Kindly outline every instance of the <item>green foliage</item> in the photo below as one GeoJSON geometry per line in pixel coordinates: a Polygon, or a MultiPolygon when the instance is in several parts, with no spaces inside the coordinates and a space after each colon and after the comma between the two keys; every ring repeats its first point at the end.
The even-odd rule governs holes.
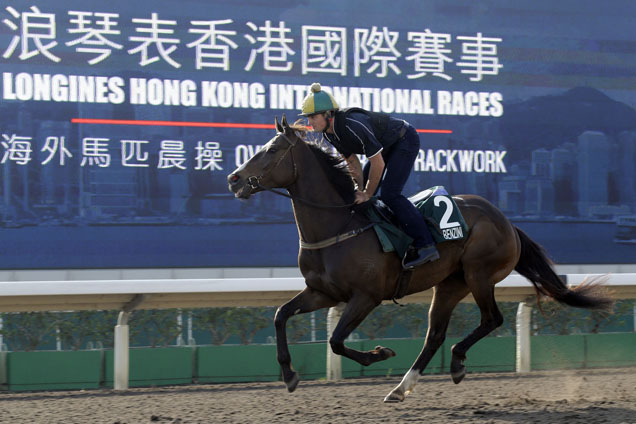
{"type": "MultiPolygon", "coordinates": [[[[447,333],[447,337],[465,337],[480,325],[481,319],[481,313],[477,305],[473,303],[460,303],[455,308],[451,316],[447,333]]],[[[498,307],[504,318],[502,326],[493,331],[490,335],[495,336],[511,336],[515,334],[516,320],[516,314],[519,303],[513,302],[499,302],[498,307]]],[[[415,327],[415,323],[411,324],[412,327],[417,328],[418,334],[413,336],[422,337],[427,330],[428,322],[424,323],[419,328],[415,327]]],[[[417,314],[421,315],[424,310],[428,311],[429,305],[418,305],[417,314]]],[[[408,319],[414,319],[418,322],[423,320],[409,314],[408,319]]]]}
{"type": "Polygon", "coordinates": [[[240,308],[231,308],[228,312],[228,319],[231,326],[232,332],[238,336],[242,344],[246,345],[251,343],[257,332],[267,327],[271,324],[273,315],[274,315],[273,308],[266,308],[262,307],[258,308],[238,307],[240,308]]]}
{"type": "Polygon", "coordinates": [[[475,304],[469,303],[461,303],[457,305],[452,314],[447,332],[447,337],[465,337],[476,328],[480,325],[481,315],[479,309],[475,304]]]}
{"type": "Polygon", "coordinates": [[[399,311],[395,309],[400,307],[397,305],[384,304],[375,308],[363,321],[357,329],[364,334],[370,339],[372,340],[384,337],[389,328],[393,327],[399,311]]]}
{"type": "Polygon", "coordinates": [[[274,308],[255,308],[239,307],[237,308],[216,308],[200,309],[194,310],[193,314],[194,328],[207,331],[212,335],[212,344],[220,345],[233,335],[238,336],[242,344],[250,344],[257,332],[271,325],[273,321],[274,308]]]}
{"type": "Polygon", "coordinates": [[[215,345],[222,345],[232,334],[232,323],[230,319],[230,308],[208,308],[206,309],[197,309],[193,310],[193,325],[195,329],[206,331],[210,333],[212,337],[212,343],[215,345]]]}
{"type": "Polygon", "coordinates": [[[501,326],[491,333],[491,335],[496,336],[514,336],[516,333],[516,316],[518,308],[519,303],[513,302],[499,302],[498,305],[499,309],[502,314],[504,318],[504,322],[501,326]]]}
{"type": "Polygon", "coordinates": [[[428,312],[431,304],[406,304],[398,310],[396,314],[397,322],[405,328],[413,338],[421,338],[425,336],[428,326],[428,312]]]}
{"type": "Polygon", "coordinates": [[[99,341],[106,347],[112,347],[113,343],[113,329],[117,322],[118,311],[80,311],[78,312],[69,312],[57,313],[57,325],[60,331],[59,335],[64,347],[74,350],[78,350],[85,346],[86,342],[91,341],[99,341]]]}
{"type": "Polygon", "coordinates": [[[288,342],[293,343],[301,341],[306,336],[310,333],[311,329],[311,314],[302,314],[300,315],[294,315],[288,320],[286,329],[287,333],[288,342]]]}
{"type": "MultiPolygon", "coordinates": [[[[2,313],[3,325],[0,333],[12,351],[33,351],[55,340],[57,328],[63,349],[85,349],[87,341],[100,342],[107,348],[113,346],[113,329],[116,324],[119,311],[109,311],[2,313]]],[[[617,301],[613,314],[607,314],[564,306],[544,299],[541,312],[535,305],[532,320],[534,334],[566,334],[634,331],[633,320],[634,299],[617,301]]],[[[268,335],[273,336],[273,319],[275,308],[209,308],[192,310],[192,318],[194,329],[206,331],[212,336],[212,344],[223,345],[231,336],[236,336],[242,344],[251,344],[258,332],[266,328],[272,329],[268,335]]],[[[357,329],[365,338],[376,339],[406,331],[412,337],[425,337],[428,325],[428,304],[407,304],[403,307],[386,303],[373,310],[357,329]]],[[[134,344],[154,347],[172,345],[183,330],[177,321],[178,310],[137,310],[132,313],[130,321],[130,337],[134,344]]],[[[447,333],[448,337],[465,337],[479,325],[481,318],[479,308],[473,303],[460,303],[453,312],[447,333]]],[[[292,343],[307,340],[312,327],[311,314],[293,315],[287,322],[288,341],[292,343]]],[[[496,336],[511,336],[515,334],[517,302],[499,302],[498,306],[504,317],[504,324],[490,335],[496,336]]],[[[315,327],[319,340],[326,340],[329,336],[326,331],[326,309],[315,313],[316,320],[315,327]]]]}
{"type": "Polygon", "coordinates": [[[536,308],[533,311],[532,321],[535,334],[556,334],[561,335],[587,333],[598,333],[604,330],[625,326],[629,318],[633,319],[633,312],[634,300],[622,300],[617,301],[612,314],[596,311],[577,308],[572,308],[553,301],[542,301],[540,310],[536,308]]]}
{"type": "Polygon", "coordinates": [[[10,341],[11,350],[32,351],[36,349],[48,337],[54,335],[58,320],[55,314],[50,312],[31,312],[27,313],[10,313],[2,314],[3,322],[2,330],[0,332],[3,336],[10,341]]]}
{"type": "Polygon", "coordinates": [[[131,319],[129,321],[131,339],[138,339],[142,334],[150,347],[156,347],[160,346],[165,347],[173,343],[182,330],[182,328],[177,321],[178,310],[172,309],[170,310],[139,310],[133,311],[131,319]]]}
{"type": "Polygon", "coordinates": [[[94,319],[92,323],[93,328],[93,332],[91,336],[92,340],[96,342],[101,342],[105,348],[113,348],[114,342],[114,328],[117,323],[119,311],[115,310],[98,311],[97,313],[100,319],[94,319]]]}

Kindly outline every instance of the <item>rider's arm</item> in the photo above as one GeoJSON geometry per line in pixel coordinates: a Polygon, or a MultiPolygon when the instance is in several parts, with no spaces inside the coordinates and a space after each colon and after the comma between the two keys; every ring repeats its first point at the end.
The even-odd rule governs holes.
{"type": "Polygon", "coordinates": [[[363,188],[362,183],[362,168],[359,160],[355,154],[350,155],[346,160],[352,173],[358,184],[358,189],[356,192],[356,203],[361,203],[367,201],[372,196],[373,196],[379,185],[382,177],[385,165],[382,155],[378,152],[377,154],[369,158],[370,166],[366,187],[363,188]]]}
{"type": "Polygon", "coordinates": [[[363,190],[363,175],[361,163],[356,154],[352,154],[346,158],[347,164],[351,174],[355,181],[357,185],[358,190],[363,190]]]}
{"type": "Polygon", "coordinates": [[[368,180],[364,191],[368,197],[373,196],[379,185],[384,171],[385,165],[383,158],[380,152],[379,152],[374,155],[368,159],[370,163],[370,166],[368,180]]]}

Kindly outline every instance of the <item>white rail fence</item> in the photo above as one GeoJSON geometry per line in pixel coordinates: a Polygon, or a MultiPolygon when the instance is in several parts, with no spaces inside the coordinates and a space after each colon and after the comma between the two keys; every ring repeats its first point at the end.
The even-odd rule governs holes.
{"type": "MultiPolygon", "coordinates": [[[[94,310],[120,310],[114,333],[114,389],[119,390],[128,388],[129,367],[129,334],[128,319],[131,312],[136,309],[155,309],[254,306],[280,306],[304,288],[304,279],[297,277],[278,278],[152,279],[50,281],[0,281],[0,312],[65,311],[94,310]]],[[[530,324],[531,308],[535,301],[535,289],[526,279],[518,275],[511,275],[495,287],[495,296],[498,301],[511,301],[520,302],[517,317],[517,351],[516,368],[518,372],[530,371],[530,324]]],[[[608,274],[607,283],[616,299],[636,298],[636,274],[608,274]]],[[[328,347],[327,376],[331,379],[341,379],[340,357],[332,354],[328,347]]],[[[432,289],[403,298],[401,303],[431,303],[432,289]]],[[[577,285],[586,278],[600,276],[591,274],[568,274],[564,276],[569,285],[577,285]]],[[[338,307],[330,309],[327,329],[330,335],[337,320],[340,311],[338,307]]],[[[462,301],[469,302],[474,301],[470,295],[462,301]]]]}

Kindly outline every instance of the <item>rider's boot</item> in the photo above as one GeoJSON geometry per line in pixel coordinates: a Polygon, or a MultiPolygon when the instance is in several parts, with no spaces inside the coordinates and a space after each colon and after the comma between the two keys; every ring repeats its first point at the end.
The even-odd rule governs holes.
{"type": "Polygon", "coordinates": [[[409,248],[403,259],[402,264],[404,269],[411,269],[429,262],[432,262],[440,258],[439,252],[437,250],[435,244],[431,244],[418,248],[409,248]]]}

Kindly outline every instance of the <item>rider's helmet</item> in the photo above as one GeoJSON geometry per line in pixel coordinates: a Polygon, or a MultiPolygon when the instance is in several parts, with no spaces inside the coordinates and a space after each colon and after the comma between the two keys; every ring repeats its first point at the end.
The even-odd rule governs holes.
{"type": "Polygon", "coordinates": [[[302,105],[302,111],[301,116],[308,116],[314,114],[338,110],[339,107],[333,96],[326,91],[322,91],[320,83],[313,83],[310,88],[310,92],[304,99],[302,105]]]}

